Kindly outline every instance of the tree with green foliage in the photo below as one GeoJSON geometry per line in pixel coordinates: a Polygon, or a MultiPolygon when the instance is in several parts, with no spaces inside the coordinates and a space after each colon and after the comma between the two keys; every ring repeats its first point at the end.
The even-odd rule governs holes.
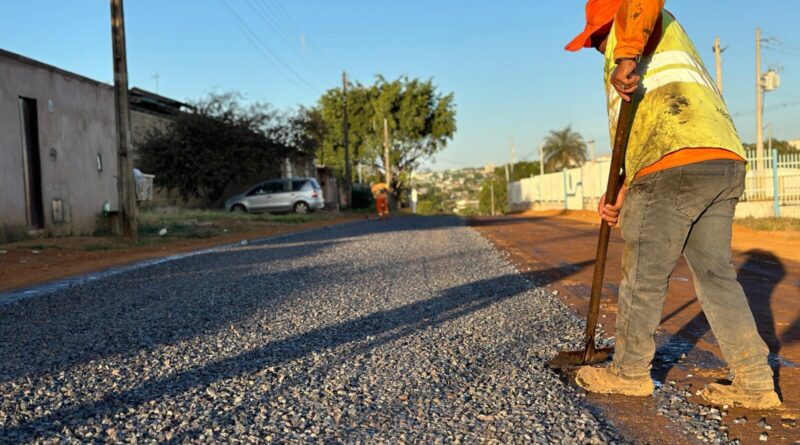
{"type": "Polygon", "coordinates": [[[193,104],[193,111],[178,114],[166,128],[152,131],[138,150],[138,165],[145,171],[155,174],[155,185],[177,190],[185,200],[196,196],[212,206],[220,204],[226,188],[237,179],[254,175],[263,171],[267,165],[279,166],[285,158],[297,155],[307,155],[317,150],[315,145],[303,139],[299,134],[305,131],[302,114],[296,115],[295,131],[285,128],[285,123],[279,114],[266,103],[255,103],[245,107],[238,93],[213,94],[193,104]]]}
{"type": "MultiPolygon", "coordinates": [[[[795,154],[800,153],[800,151],[791,145],[790,145],[788,141],[776,139],[772,139],[772,148],[776,149],[779,154],[795,154]]],[[[744,149],[747,151],[756,151],[756,143],[751,144],[743,144],[744,149]]],[[[771,156],[771,154],[767,152],[769,145],[769,141],[765,140],[763,143],[766,156],[771,156]]]]}
{"type": "MultiPolygon", "coordinates": [[[[479,197],[479,208],[480,214],[487,215],[491,214],[491,184],[494,183],[495,205],[495,212],[498,214],[506,212],[508,207],[508,185],[505,174],[505,165],[495,168],[493,174],[485,176],[481,184],[481,189],[479,197]]],[[[535,162],[522,161],[517,163],[513,164],[513,169],[509,166],[509,173],[511,177],[511,181],[514,182],[540,174],[539,163],[535,162]]]]}
{"type": "MultiPolygon", "coordinates": [[[[391,143],[390,150],[390,167],[392,171],[392,190],[395,198],[400,198],[407,187],[411,172],[418,167],[419,162],[444,149],[456,131],[454,94],[440,94],[431,80],[411,79],[405,76],[389,81],[378,75],[373,85],[368,86],[357,83],[347,90],[348,132],[352,164],[356,166],[360,162],[385,174],[383,120],[387,121],[391,143]]],[[[343,125],[343,93],[341,89],[330,89],[322,96],[317,105],[325,129],[317,155],[318,160],[336,171],[340,176],[344,174],[343,125]]],[[[357,169],[352,169],[354,176],[357,169]]]]}
{"type": "Polygon", "coordinates": [[[491,215],[492,205],[492,190],[494,194],[494,206],[495,214],[501,214],[506,212],[508,204],[507,183],[505,179],[504,172],[502,176],[496,171],[494,175],[487,176],[484,180],[479,195],[479,212],[483,215],[491,215]]]}
{"type": "Polygon", "coordinates": [[[447,203],[449,198],[446,194],[435,188],[430,188],[424,193],[420,194],[418,198],[417,213],[423,215],[433,215],[446,213],[450,213],[450,209],[447,208],[447,203]]]}
{"type": "Polygon", "coordinates": [[[576,167],[587,161],[587,146],[582,137],[579,133],[572,130],[570,125],[561,130],[551,130],[549,136],[545,139],[545,143],[543,149],[546,172],[551,172],[560,171],[566,168],[576,167]]]}
{"type": "Polygon", "coordinates": [[[513,164],[513,174],[511,180],[514,181],[518,181],[522,179],[529,178],[540,174],[540,162],[535,162],[521,161],[513,164]]]}
{"type": "Polygon", "coordinates": [[[291,160],[300,163],[307,163],[313,161],[321,144],[325,129],[322,117],[316,108],[309,108],[301,107],[295,112],[291,112],[283,116],[280,122],[275,128],[277,139],[284,148],[291,160]]]}

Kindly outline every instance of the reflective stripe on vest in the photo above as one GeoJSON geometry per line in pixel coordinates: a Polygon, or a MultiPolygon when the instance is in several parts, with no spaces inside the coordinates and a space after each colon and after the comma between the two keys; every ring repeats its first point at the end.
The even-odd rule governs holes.
{"type": "MultiPolygon", "coordinates": [[[[717,88],[684,30],[668,12],[662,12],[662,37],[652,54],[642,57],[636,71],[641,77],[641,84],[634,97],[638,104],[629,140],[625,165],[628,179],[633,178],[638,170],[654,163],[667,154],[684,148],[695,147],[722,148],[732,151],[744,157],[742,146],[724,102],[717,88]]],[[[605,54],[605,83],[608,102],[610,136],[613,141],[619,112],[620,97],[608,81],[614,68],[613,55],[616,39],[612,26],[605,54]]]]}

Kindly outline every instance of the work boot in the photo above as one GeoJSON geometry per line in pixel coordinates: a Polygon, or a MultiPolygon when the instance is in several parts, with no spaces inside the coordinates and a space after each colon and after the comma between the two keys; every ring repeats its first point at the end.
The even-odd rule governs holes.
{"type": "Polygon", "coordinates": [[[757,392],[751,391],[746,391],[733,384],[729,385],[724,385],[717,383],[710,383],[701,391],[700,396],[707,402],[711,404],[720,406],[725,405],[742,407],[747,409],[760,410],[767,410],[779,408],[781,406],[781,402],[776,392],[772,390],[762,391],[757,392]]]}
{"type": "Polygon", "coordinates": [[[605,394],[618,394],[632,396],[651,396],[654,390],[654,385],[649,376],[636,379],[630,379],[620,376],[610,367],[594,368],[596,367],[585,366],[578,370],[576,377],[576,383],[582,388],[590,392],[605,394]]]}

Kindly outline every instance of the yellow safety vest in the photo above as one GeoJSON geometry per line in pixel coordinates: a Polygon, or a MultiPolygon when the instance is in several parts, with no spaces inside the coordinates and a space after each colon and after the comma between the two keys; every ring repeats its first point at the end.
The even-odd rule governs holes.
{"type": "MultiPolygon", "coordinates": [[[[638,103],[630,134],[625,163],[627,182],[641,169],[654,163],[669,153],[685,148],[720,148],[729,150],[744,158],[744,151],[735,127],[720,93],[705,68],[701,59],[685,31],[670,13],[662,11],[662,38],[653,53],[642,57],[638,63],[637,72],[641,77],[640,86],[633,98],[638,103]]],[[[615,66],[613,55],[616,44],[616,37],[612,26],[605,53],[605,85],[607,94],[611,141],[615,135],[621,99],[609,80],[615,66]]]]}

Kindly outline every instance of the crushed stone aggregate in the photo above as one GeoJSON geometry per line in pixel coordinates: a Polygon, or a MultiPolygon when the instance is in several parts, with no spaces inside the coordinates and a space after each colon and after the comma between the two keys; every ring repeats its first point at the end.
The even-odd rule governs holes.
{"type": "MultiPolygon", "coordinates": [[[[362,221],[234,247],[128,271],[1,307],[0,314],[0,443],[144,442],[197,443],[325,442],[330,443],[626,443],[612,424],[584,399],[584,393],[548,369],[547,360],[560,349],[580,345],[583,322],[546,289],[546,279],[526,279],[491,244],[457,218],[402,217],[381,221],[362,221]]],[[[680,388],[665,383],[656,394],[663,413],[685,426],[685,434],[699,435],[704,443],[728,443],[717,416],[696,412],[680,388]]]]}

